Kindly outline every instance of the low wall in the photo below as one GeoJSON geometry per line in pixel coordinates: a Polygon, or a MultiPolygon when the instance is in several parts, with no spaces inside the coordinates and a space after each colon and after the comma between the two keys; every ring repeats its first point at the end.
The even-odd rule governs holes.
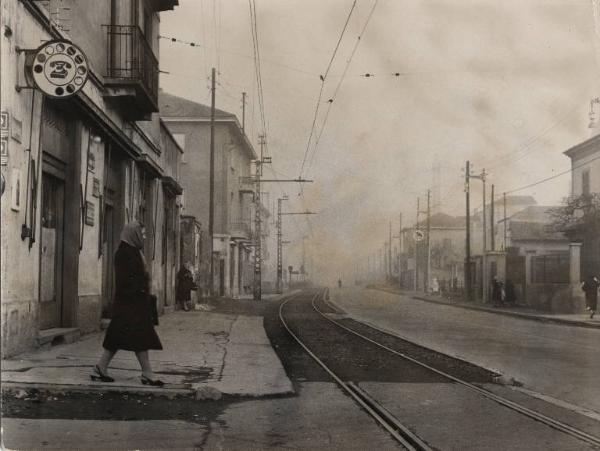
{"type": "Polygon", "coordinates": [[[562,313],[567,314],[574,313],[578,313],[580,308],[578,304],[573,298],[569,284],[547,283],[549,284],[531,284],[527,286],[527,306],[531,307],[538,310],[554,313],[562,313]]]}

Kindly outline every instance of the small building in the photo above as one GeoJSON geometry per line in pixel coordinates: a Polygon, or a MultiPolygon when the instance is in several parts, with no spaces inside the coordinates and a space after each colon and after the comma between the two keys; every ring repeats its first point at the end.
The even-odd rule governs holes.
{"type": "MultiPolygon", "coordinates": [[[[593,195],[600,196],[600,136],[598,134],[564,152],[571,160],[571,198],[576,198],[593,195]]],[[[580,278],[584,278],[591,274],[600,274],[600,224],[581,220],[575,222],[564,231],[572,242],[580,244],[580,278]]],[[[583,211],[578,211],[579,215],[583,215],[583,211]]]]}
{"type": "MultiPolygon", "coordinates": [[[[444,213],[438,213],[431,216],[430,221],[431,236],[430,241],[430,282],[436,277],[441,289],[449,290],[458,288],[459,280],[462,281],[465,255],[465,218],[451,216],[444,213]]],[[[400,285],[405,288],[418,289],[423,289],[426,283],[427,259],[427,244],[426,237],[427,225],[426,221],[420,221],[417,227],[407,227],[402,229],[401,235],[399,261],[400,275],[400,285]],[[417,241],[416,235],[423,236],[423,240],[417,241]]]]}
{"type": "Polygon", "coordinates": [[[535,205],[525,209],[500,222],[498,229],[507,228],[506,240],[506,252],[490,252],[488,259],[492,265],[498,260],[498,265],[504,263],[504,268],[490,268],[490,281],[496,275],[504,282],[510,280],[514,285],[518,304],[525,305],[536,309],[557,312],[569,312],[574,309],[565,293],[569,285],[569,241],[564,234],[554,229],[552,225],[553,220],[550,211],[557,207],[535,205]]]}

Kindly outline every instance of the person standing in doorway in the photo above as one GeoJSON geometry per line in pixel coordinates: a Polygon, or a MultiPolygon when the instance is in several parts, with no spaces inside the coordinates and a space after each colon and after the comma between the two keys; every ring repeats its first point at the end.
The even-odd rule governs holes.
{"type": "Polygon", "coordinates": [[[176,300],[184,311],[189,311],[191,302],[191,291],[197,289],[193,279],[192,268],[192,263],[186,262],[180,269],[177,276],[176,300]]]}
{"type": "Polygon", "coordinates": [[[152,312],[149,289],[149,277],[143,252],[145,237],[144,225],[136,220],[125,225],[121,235],[121,242],[115,254],[115,277],[114,314],[106,333],[103,345],[104,351],[94,368],[94,372],[91,376],[92,380],[99,380],[105,382],[115,381],[108,373],[108,366],[118,350],[134,351],[142,369],[141,381],[144,385],[161,386],[165,384],[156,377],[150,364],[149,349],[162,350],[162,345],[153,325],[152,312]]]}
{"type": "Polygon", "coordinates": [[[501,283],[496,276],[494,276],[491,287],[491,296],[492,302],[494,307],[500,307],[500,306],[502,302],[502,287],[501,283]]]}
{"type": "Polygon", "coordinates": [[[597,276],[589,275],[582,285],[582,290],[584,291],[586,300],[586,308],[590,313],[590,318],[593,318],[597,309],[598,291],[599,286],[600,288],[600,281],[597,276]]]}

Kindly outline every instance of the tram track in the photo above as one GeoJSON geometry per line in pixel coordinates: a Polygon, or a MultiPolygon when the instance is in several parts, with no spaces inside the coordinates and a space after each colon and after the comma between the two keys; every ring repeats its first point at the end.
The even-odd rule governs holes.
{"type": "MultiPolygon", "coordinates": [[[[325,291],[321,290],[311,296],[310,303],[313,311],[332,325],[348,334],[402,359],[452,383],[457,384],[502,406],[578,440],[596,447],[600,447],[600,438],[563,422],[550,417],[520,404],[432,366],[367,336],[363,329],[371,330],[388,335],[385,331],[361,323],[362,333],[340,322],[339,315],[323,312],[316,304],[321,299],[325,304],[325,291]]],[[[423,438],[419,437],[366,391],[353,382],[344,379],[339,373],[344,371],[334,371],[324,358],[320,358],[299,335],[298,331],[294,332],[284,316],[285,305],[299,298],[295,296],[287,299],[279,306],[279,319],[287,331],[294,339],[331,377],[338,385],[402,446],[406,448],[419,450],[432,449],[423,438]]],[[[398,336],[393,338],[401,340],[398,336]]]]}

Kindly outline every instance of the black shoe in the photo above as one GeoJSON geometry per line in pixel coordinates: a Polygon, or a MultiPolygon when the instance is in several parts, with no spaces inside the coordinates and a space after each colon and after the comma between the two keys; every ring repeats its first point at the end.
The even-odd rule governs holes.
{"type": "Polygon", "coordinates": [[[141,377],[141,381],[143,385],[147,385],[154,386],[162,387],[164,384],[165,383],[158,379],[154,380],[153,380],[143,375],[141,377]]]}
{"type": "Polygon", "coordinates": [[[94,366],[94,372],[97,374],[91,374],[90,376],[93,381],[110,382],[114,382],[114,378],[111,377],[103,373],[97,365],[94,366]]]}

